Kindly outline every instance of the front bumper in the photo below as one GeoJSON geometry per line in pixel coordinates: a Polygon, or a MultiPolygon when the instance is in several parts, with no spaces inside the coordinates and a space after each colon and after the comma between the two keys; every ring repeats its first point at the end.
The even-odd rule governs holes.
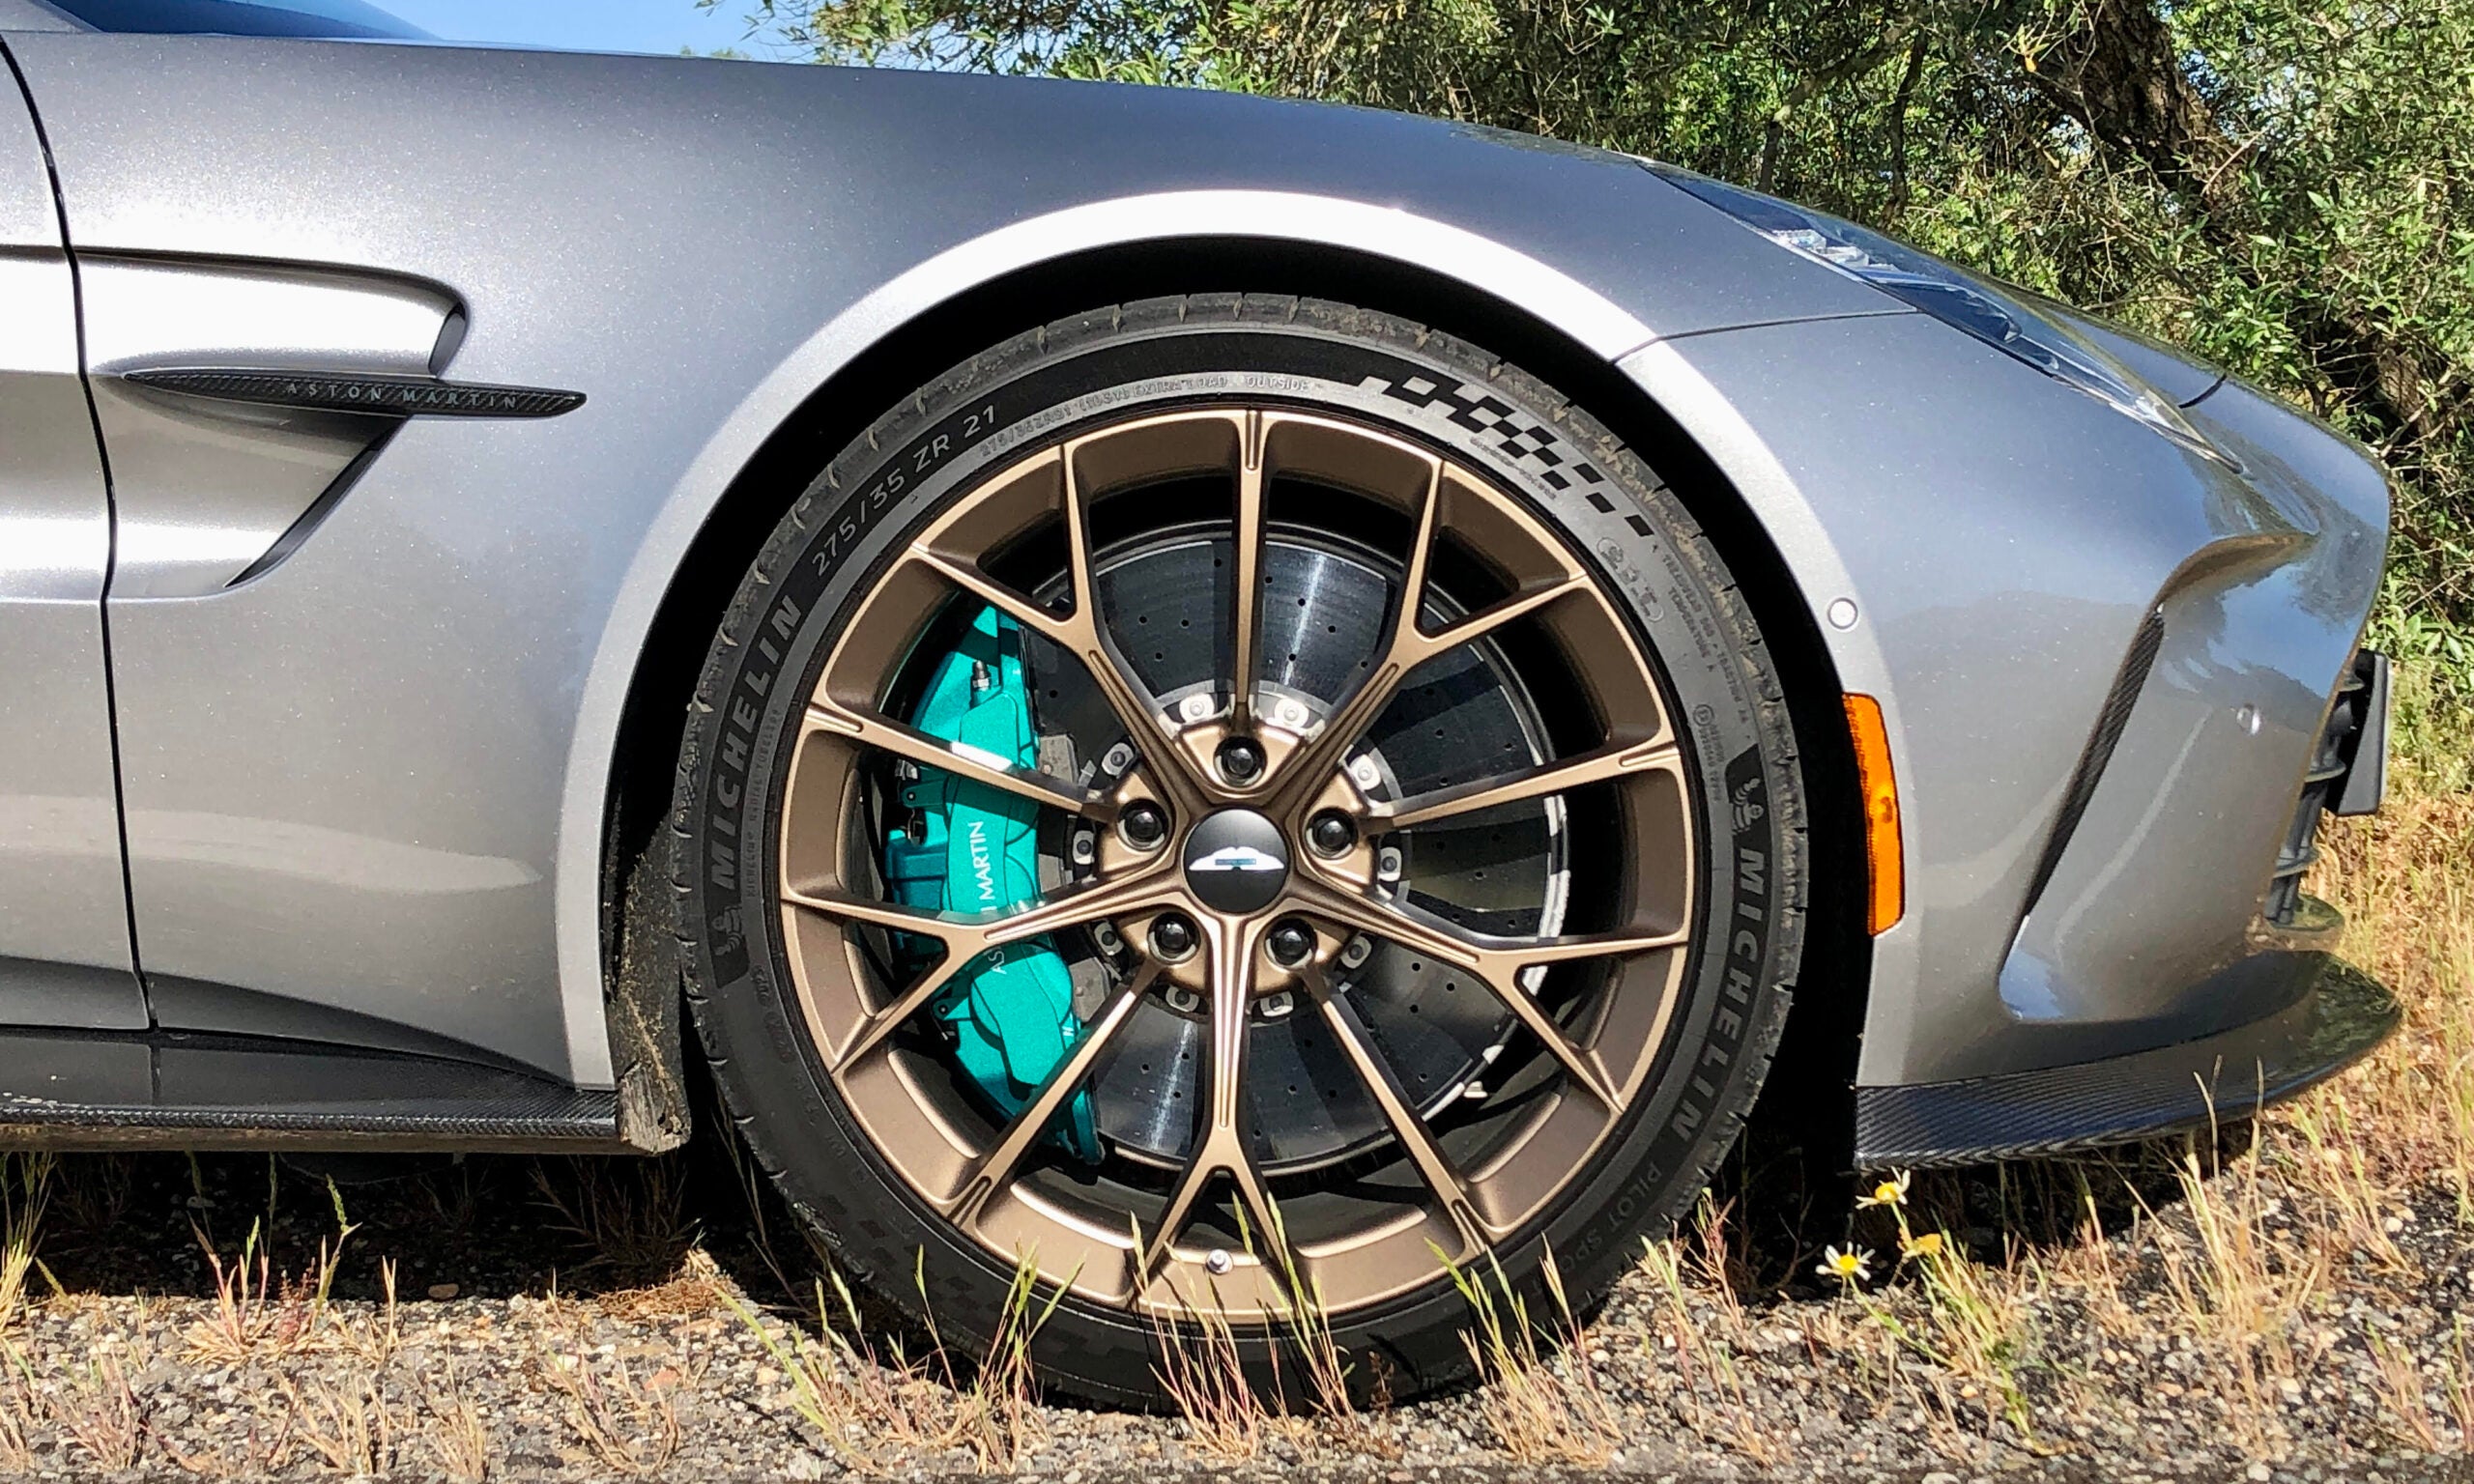
{"type": "Polygon", "coordinates": [[[2336,909],[2301,892],[2324,815],[2374,813],[2385,792],[2390,668],[2385,655],[2359,653],[2330,705],[2258,918],[2239,956],[2184,995],[2195,1003],[2249,1007],[2257,1018],[2189,1040],[2088,1062],[1954,1080],[1856,1088],[1856,1159],[1859,1168],[1924,1167],[2061,1153],[2167,1134],[2250,1114],[2344,1070],[2377,1045],[2400,1023],[2400,1007],[2384,986],[2332,954],[2345,924],[2336,909]]]}
{"type": "Polygon", "coordinates": [[[2383,654],[2361,651],[2332,699],[2258,918],[2239,956],[2183,995],[2195,1003],[2248,1007],[2256,1018],[2185,1041],[2091,1061],[1953,1080],[1857,1088],[1856,1162],[1859,1168],[1924,1167],[2052,1155],[2168,1134],[2247,1115],[2345,1070],[2377,1045],[2400,1023],[2401,1008],[2385,986],[2333,955],[2345,922],[2337,909],[2301,892],[2325,815],[2374,813],[2385,795],[2390,664],[2383,654]]]}
{"type": "MultiPolygon", "coordinates": [[[[1999,1158],[2055,1155],[2201,1127],[2250,1114],[2343,1070],[2372,1050],[2395,1029],[2402,1013],[2395,998],[2377,982],[2328,953],[2299,947],[2257,955],[2225,971],[2244,983],[2227,987],[2283,1008],[2256,1021],[2191,1042],[2102,1061],[1950,1082],[1856,1088],[1856,1162],[1863,1169],[1981,1163],[1999,1158]]],[[[2297,915],[2304,934],[2333,937],[2341,923],[2332,907],[2304,897],[2297,915]]]]}
{"type": "Polygon", "coordinates": [[[2358,643],[2379,585],[2391,501],[2384,471],[2359,447],[2242,383],[2217,382],[2186,414],[2233,463],[2198,459],[2086,397],[1915,315],[1761,328],[1662,342],[1626,358],[1625,369],[1698,442],[1772,532],[1844,689],[1881,699],[1897,764],[1910,910],[1872,945],[1856,1081],[1865,1159],[1937,1162],[2136,1137],[2206,1116],[2203,1074],[2231,1110],[2323,1076],[2377,1040],[2383,1014],[2340,1015],[2357,1034],[2303,1033],[2328,990],[2330,941],[2300,942],[2298,888],[2324,802],[2376,794],[2376,763],[2332,779],[2324,748],[2340,707],[2364,711],[2375,745],[2379,707],[2348,699],[2358,643]]]}

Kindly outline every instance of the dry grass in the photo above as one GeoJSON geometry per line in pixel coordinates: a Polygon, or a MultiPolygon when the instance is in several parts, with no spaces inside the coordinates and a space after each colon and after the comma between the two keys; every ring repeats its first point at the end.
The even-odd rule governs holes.
{"type": "Polygon", "coordinates": [[[1551,1251],[1543,1252],[1540,1273],[1553,1313],[1543,1322],[1532,1319],[1529,1300],[1490,1258],[1482,1271],[1446,1265],[1476,1324],[1463,1339],[1482,1380],[1480,1409],[1507,1454],[1519,1464],[1597,1467],[1606,1463],[1623,1434],[1613,1410],[1598,1386],[1587,1334],[1575,1320],[1551,1251]]]}
{"type": "MultiPolygon", "coordinates": [[[[227,1263],[204,1228],[193,1226],[191,1231],[207,1261],[216,1292],[212,1314],[189,1327],[185,1336],[190,1357],[212,1363],[240,1364],[262,1355],[291,1355],[323,1348],[357,1349],[374,1364],[384,1364],[397,1340],[393,1261],[380,1264],[386,1302],[379,1322],[357,1331],[335,1324],[331,1297],[344,1252],[357,1228],[347,1217],[340,1192],[330,1183],[327,1186],[336,1224],[331,1238],[321,1237],[314,1262],[300,1274],[276,1274],[261,1237],[261,1224],[254,1220],[238,1252],[227,1263]]],[[[273,1184],[270,1176],[270,1206],[273,1184]]]]}
{"type": "MultiPolygon", "coordinates": [[[[1065,1295],[1062,1285],[1051,1291],[1045,1300],[1040,1298],[1036,1253],[1026,1253],[1018,1261],[988,1355],[963,1394],[964,1438],[982,1472],[1011,1471],[1024,1454],[1035,1450],[1047,1441],[1031,1351],[1032,1343],[1065,1295]]],[[[932,1314],[931,1332],[941,1364],[944,1346],[935,1338],[932,1314]]],[[[919,1277],[924,1308],[926,1296],[923,1265],[919,1277]]]]}
{"type": "Polygon", "coordinates": [[[2281,1454],[2287,1440],[2275,1412],[2278,1384],[2297,1377],[2300,1323],[2325,1291],[2331,1276],[2326,1244],[2313,1232],[2300,1241],[2281,1222],[2287,1190],[2258,1153],[2267,1133],[2255,1127],[2251,1157],[2231,1166],[2215,1166],[2196,1148],[2185,1154],[2176,1175],[2188,1226],[2154,1224],[2178,1335],[2193,1338],[2211,1360],[2233,1438],[2254,1457],[2281,1454]]]}
{"type": "MultiPolygon", "coordinates": [[[[1312,1419],[1298,1418],[1288,1431],[1301,1449],[1320,1441],[1348,1450],[1387,1458],[1395,1451],[1366,1413],[1359,1411],[1351,1383],[1352,1365],[1338,1342],[1319,1277],[1302,1273],[1278,1206],[1274,1205],[1272,1243],[1281,1277],[1278,1324],[1285,1338],[1285,1350],[1293,1356],[1312,1419]]],[[[1388,1387],[1382,1376],[1366,1377],[1366,1393],[1373,1410],[1378,1413],[1389,1405],[1388,1387]]],[[[1282,1347],[1277,1343],[1272,1351],[1276,1366],[1282,1347]]]]}
{"type": "Polygon", "coordinates": [[[35,1442],[39,1433],[34,1399],[20,1373],[22,1362],[13,1353],[10,1358],[13,1363],[0,1368],[0,1471],[14,1476],[31,1472],[35,1464],[35,1442]]]}
{"type": "Polygon", "coordinates": [[[381,1259],[378,1269],[382,1301],[364,1324],[341,1327],[339,1343],[374,1369],[382,1369],[390,1362],[402,1342],[396,1263],[391,1257],[381,1259]]]}
{"type": "Polygon", "coordinates": [[[285,1376],[277,1384],[293,1409],[289,1436],[331,1472],[357,1477],[386,1473],[394,1460],[396,1426],[378,1378],[370,1372],[358,1371],[337,1382],[312,1375],[297,1381],[285,1376]]]}
{"type": "MultiPolygon", "coordinates": [[[[1275,1275],[1268,1342],[1255,1348],[1262,1359],[1252,1368],[1216,1283],[1202,1295],[1181,1294],[1191,1319],[1153,1315],[1154,1376],[1179,1414],[1189,1446],[1206,1458],[1232,1463],[1254,1460],[1277,1439],[1300,1455],[1323,1451],[1381,1459],[1396,1458],[1399,1450],[1376,1420],[1389,1406],[1388,1384],[1380,1373],[1361,1379],[1367,1407],[1360,1408],[1350,1359],[1338,1344],[1319,1279],[1301,1270],[1276,1203],[1266,1243],[1275,1275]]],[[[1240,1216],[1241,1241],[1251,1255],[1259,1244],[1240,1216]]]]}
{"type": "Polygon", "coordinates": [[[2397,992],[2405,1009],[2405,1026],[2378,1056],[2305,1104],[2330,1110],[2342,1099],[2344,1126],[2357,1135],[2343,1147],[2342,1165],[2324,1160],[2304,1178],[2326,1191],[2341,1180],[2373,1195],[2428,1184],[2453,1191],[2460,1222],[2474,1223],[2474,793],[2435,791],[2426,783],[2433,769],[2403,761],[2384,813],[2332,830],[2314,889],[2345,909],[2350,919],[2343,952],[2397,992]]]}
{"type": "Polygon", "coordinates": [[[145,1436],[143,1413],[120,1359],[107,1356],[89,1361],[81,1374],[72,1374],[65,1391],[54,1398],[49,1409],[58,1427],[90,1464],[102,1472],[125,1472],[134,1468],[142,1452],[145,1436]]]}
{"type": "Polygon", "coordinates": [[[587,1255],[583,1266],[632,1279],[661,1281],[673,1276],[697,1243],[701,1225],[690,1205],[683,1165],[675,1158],[637,1160],[571,1159],[542,1160],[532,1169],[537,1201],[552,1216],[551,1227],[570,1238],[587,1255]]]}
{"type": "Polygon", "coordinates": [[[1683,1237],[1646,1241],[1643,1267],[1651,1274],[1660,1299],[1659,1316],[1639,1334],[1645,1362],[1655,1366],[1670,1357],[1683,1380],[1684,1421],[1705,1441],[1736,1449],[1756,1464],[1770,1464],[1775,1451],[1753,1420],[1736,1353],[1747,1335],[1745,1311],[1737,1298],[1725,1263],[1697,1265],[1683,1237]],[[1696,1287],[1715,1310],[1714,1322],[1695,1312],[1696,1287]],[[1698,1285],[1694,1280],[1694,1267],[1700,1267],[1698,1285]]]}
{"type": "Polygon", "coordinates": [[[587,1355],[560,1355],[550,1358],[542,1372],[550,1386],[563,1397],[567,1422],[590,1459],[610,1470],[635,1478],[661,1472],[676,1456],[681,1441],[680,1424],[665,1388],[639,1382],[622,1362],[600,1370],[587,1355]]]}
{"type": "Polygon", "coordinates": [[[2402,1441],[2429,1452],[2474,1452],[2474,1354],[2470,1354],[2462,1319],[2459,1321],[2451,1347],[2435,1361],[2422,1363],[2404,1344],[2375,1335],[2371,1343],[2376,1359],[2381,1403],[2402,1441]]]}
{"type": "Polygon", "coordinates": [[[477,1409],[467,1399],[451,1367],[423,1398],[427,1423],[419,1433],[423,1448],[442,1474],[456,1484],[482,1484],[488,1475],[491,1453],[487,1430],[477,1409]]]}
{"type": "Polygon", "coordinates": [[[26,1300],[29,1278],[37,1269],[36,1246],[55,1163],[52,1156],[42,1154],[0,1154],[0,1331],[4,1331],[16,1319],[26,1300]]]}
{"type": "Polygon", "coordinates": [[[331,1294],[349,1226],[343,1227],[331,1243],[322,1239],[316,1263],[302,1274],[274,1274],[270,1253],[261,1245],[259,1228],[254,1222],[241,1248],[229,1263],[210,1245],[202,1230],[197,1237],[210,1268],[216,1291],[213,1313],[189,1327],[185,1338],[191,1357],[211,1363],[237,1364],[266,1354],[296,1354],[342,1340],[331,1321],[331,1294]]]}
{"type": "Polygon", "coordinates": [[[1275,1400],[1260,1395],[1247,1373],[1233,1326],[1215,1293],[1208,1301],[1190,1304],[1195,1317],[1184,1322],[1154,1316],[1155,1377],[1177,1410],[1190,1446],[1207,1458],[1233,1463],[1255,1460],[1276,1429],[1275,1400]]]}
{"type": "Polygon", "coordinates": [[[720,1268],[708,1252],[697,1247],[686,1254],[676,1276],[655,1284],[608,1292],[597,1296],[593,1304],[604,1316],[625,1323],[640,1323],[715,1313],[724,1309],[726,1301],[720,1268]]]}
{"type": "MultiPolygon", "coordinates": [[[[841,1321],[821,1280],[815,1285],[815,1319],[822,1344],[798,1331],[770,1326],[726,1292],[721,1298],[758,1337],[790,1379],[791,1408],[855,1470],[883,1474],[939,1455],[964,1450],[980,1472],[1006,1472],[1046,1441],[1030,1345],[1063,1295],[1061,1289],[1041,1300],[1035,1257],[1027,1255],[1018,1264],[987,1359],[964,1384],[931,1320],[926,1355],[914,1359],[898,1338],[880,1344],[871,1336],[855,1297],[838,1272],[829,1275],[841,1321]]],[[[924,1252],[913,1277],[925,1303],[924,1252]]]]}
{"type": "Polygon", "coordinates": [[[69,1221],[82,1230],[107,1230],[116,1226],[126,1214],[132,1190],[132,1166],[129,1156],[118,1155],[86,1155],[55,1162],[49,1186],[52,1206],[69,1221]]]}

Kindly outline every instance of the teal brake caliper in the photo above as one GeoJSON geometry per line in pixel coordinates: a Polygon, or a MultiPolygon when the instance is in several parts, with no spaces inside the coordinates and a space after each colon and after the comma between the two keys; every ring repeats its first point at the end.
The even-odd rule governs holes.
{"type": "MultiPolygon", "coordinates": [[[[884,871],[896,899],[914,908],[970,914],[1008,910],[1039,898],[1036,802],[924,764],[903,788],[902,801],[911,812],[907,825],[888,832],[884,871]]],[[[988,952],[963,970],[931,1009],[956,1038],[955,1054],[964,1070],[1003,1114],[1017,1114],[1063,1060],[1081,1033],[1067,965],[1045,935],[988,952]]],[[[1037,747],[1017,623],[992,607],[982,610],[938,665],[910,720],[919,730],[987,760],[1026,768],[1035,765],[1037,747]]],[[[1089,1095],[1078,1092],[1049,1133],[1081,1160],[1096,1162],[1100,1154],[1089,1095]]],[[[934,942],[904,936],[896,941],[914,972],[934,956],[934,942]]]]}

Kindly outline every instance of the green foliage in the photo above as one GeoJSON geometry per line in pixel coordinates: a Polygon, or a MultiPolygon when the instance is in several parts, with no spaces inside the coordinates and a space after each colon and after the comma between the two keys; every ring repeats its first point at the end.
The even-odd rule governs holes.
{"type": "Polygon", "coordinates": [[[2464,674],[2467,663],[2460,655],[2452,672],[2433,662],[2419,659],[2402,662],[2394,667],[2391,728],[2391,789],[2426,795],[2445,795],[2474,790],[2474,701],[2460,686],[2450,685],[2441,678],[2445,673],[2464,674]]]}
{"type": "Polygon", "coordinates": [[[2374,447],[2399,478],[2399,544],[2375,633],[2435,667],[2448,689],[2474,696],[2474,0],[757,0],[751,27],[823,59],[1210,86],[1406,109],[1650,154],[1856,217],[1951,257],[2176,342],[2297,403],[2374,447]]]}

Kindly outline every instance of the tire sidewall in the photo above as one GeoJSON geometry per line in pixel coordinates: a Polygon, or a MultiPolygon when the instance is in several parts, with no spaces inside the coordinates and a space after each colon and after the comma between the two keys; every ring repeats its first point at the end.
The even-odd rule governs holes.
{"type": "MultiPolygon", "coordinates": [[[[1458,343],[1367,312],[1280,300],[1285,316],[1249,317],[1250,300],[1199,317],[1192,301],[1168,300],[1027,335],[955,371],[878,422],[803,494],[757,561],[715,645],[682,754],[680,923],[699,1024],[734,1115],[787,1194],[855,1277],[911,1316],[984,1347],[1014,1268],[934,1214],[861,1136],[817,1059],[788,969],[775,893],[779,814],[798,713],[848,614],[923,524],[989,474],[1088,425],[1209,401],[1285,402],[1404,434],[1513,491],[1583,553],[1653,655],[1690,765],[1702,919],[1665,1050],[1639,1101],[1543,1223],[1501,1254],[1512,1274],[1534,1272],[1542,1242],[1579,1303],[1589,1304],[1638,1256],[1638,1240],[1692,1202],[1750,1102],[1784,1008],[1801,905],[1800,799],[1783,709],[1728,578],[1678,499],[1604,430],[1529,379],[1458,343]]],[[[1466,1375],[1465,1304],[1442,1273],[1413,1295],[1339,1317],[1334,1338],[1406,1393],[1466,1375]]],[[[1067,1391],[1108,1403],[1156,1404],[1151,1327],[1142,1318],[1069,1297],[1042,1331],[1034,1352],[1067,1391]]]]}

